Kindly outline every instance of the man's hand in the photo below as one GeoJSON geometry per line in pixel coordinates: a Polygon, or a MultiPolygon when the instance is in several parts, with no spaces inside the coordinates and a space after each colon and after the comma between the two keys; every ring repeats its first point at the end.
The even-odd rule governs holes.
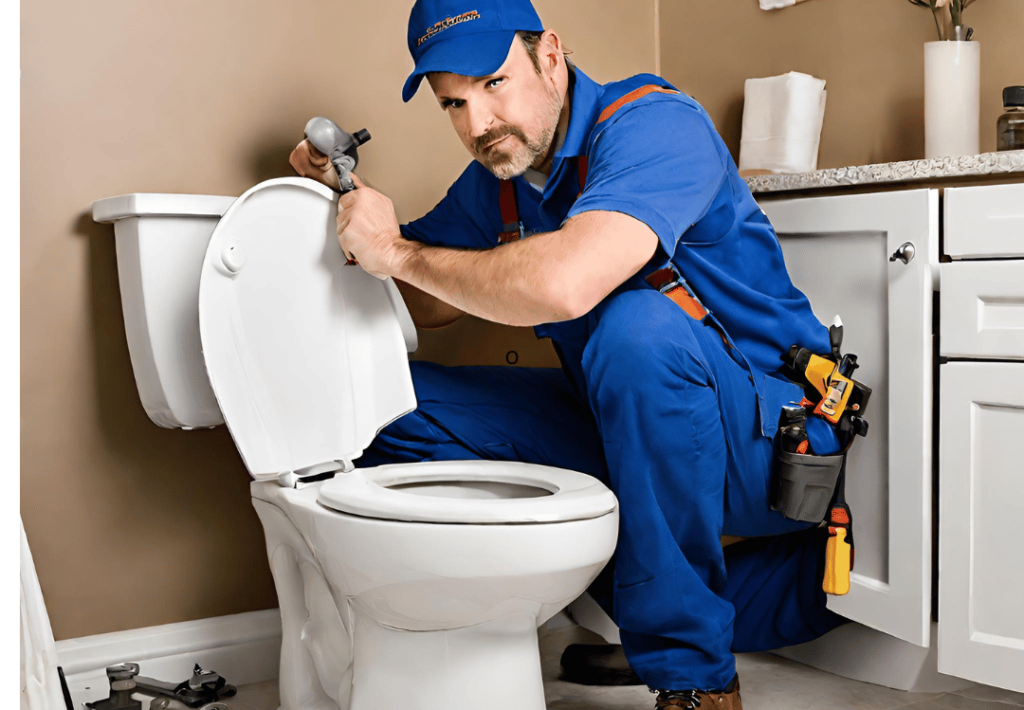
{"type": "Polygon", "coordinates": [[[339,242],[346,257],[357,261],[364,270],[382,280],[395,274],[404,250],[413,245],[402,237],[391,200],[381,193],[366,186],[360,178],[352,172],[351,176],[357,188],[341,196],[338,203],[337,232],[339,242]]]}
{"type": "Polygon", "coordinates": [[[316,180],[335,190],[339,189],[338,177],[328,157],[319,151],[307,140],[302,140],[290,154],[289,162],[298,175],[316,180]]]}
{"type": "MultiPolygon", "coordinates": [[[[378,219],[404,242],[400,234],[391,201],[383,195],[367,187],[356,175],[351,174],[357,188],[340,199],[337,222],[338,238],[346,257],[351,255],[351,249],[364,256],[360,265],[376,277],[384,279],[391,275],[386,271],[373,271],[369,265],[376,264],[374,246],[369,242],[366,247],[352,247],[348,241],[356,241],[365,232],[358,226],[374,221],[369,212],[379,209],[378,219]],[[357,226],[353,226],[353,217],[357,218],[357,226]],[[360,204],[367,207],[361,212],[360,204]]],[[[401,281],[395,280],[417,327],[430,328],[442,327],[456,321],[464,312],[425,292],[401,281]]],[[[308,140],[303,140],[291,153],[289,161],[298,175],[314,179],[336,190],[339,186],[337,175],[328,157],[311,145],[308,140]]]]}

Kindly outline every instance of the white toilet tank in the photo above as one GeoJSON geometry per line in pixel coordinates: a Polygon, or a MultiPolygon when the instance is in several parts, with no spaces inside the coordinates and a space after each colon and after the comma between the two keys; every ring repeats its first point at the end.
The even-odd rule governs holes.
{"type": "Polygon", "coordinates": [[[101,199],[93,204],[93,220],[114,225],[118,271],[128,345],[137,385],[144,408],[154,423],[169,428],[213,427],[224,422],[206,373],[200,339],[198,304],[200,274],[210,238],[221,217],[236,198],[224,196],[139,193],[101,199]]]}
{"type": "Polygon", "coordinates": [[[393,280],[380,281],[356,266],[346,266],[335,235],[336,195],[327,187],[305,178],[278,178],[258,184],[238,198],[199,195],[133,194],[99,200],[92,207],[95,221],[114,224],[121,295],[131,359],[142,403],[153,422],[167,428],[213,427],[225,421],[251,474],[259,479],[295,472],[299,477],[350,468],[383,426],[416,407],[407,354],[417,348],[416,330],[393,280]]]}

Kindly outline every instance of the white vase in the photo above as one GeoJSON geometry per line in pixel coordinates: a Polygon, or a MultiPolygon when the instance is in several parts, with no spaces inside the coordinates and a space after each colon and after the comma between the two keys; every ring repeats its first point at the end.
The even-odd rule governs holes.
{"type": "Polygon", "coordinates": [[[975,155],[980,152],[979,116],[980,112],[980,44],[973,41],[938,41],[925,43],[925,158],[952,156],[975,155]]]}

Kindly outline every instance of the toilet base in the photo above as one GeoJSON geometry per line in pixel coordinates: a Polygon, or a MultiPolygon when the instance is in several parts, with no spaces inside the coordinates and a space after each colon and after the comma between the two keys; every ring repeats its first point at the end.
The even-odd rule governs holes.
{"type": "Polygon", "coordinates": [[[353,683],[350,710],[481,710],[545,710],[545,705],[535,616],[520,614],[465,628],[434,631],[407,631],[384,627],[356,611],[354,646],[353,683]]]}

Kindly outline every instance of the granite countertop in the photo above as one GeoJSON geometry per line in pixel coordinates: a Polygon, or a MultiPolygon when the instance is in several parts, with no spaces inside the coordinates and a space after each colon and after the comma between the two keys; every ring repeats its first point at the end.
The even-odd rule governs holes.
{"type": "Polygon", "coordinates": [[[820,170],[805,173],[760,175],[744,178],[753,194],[858,185],[919,181],[923,180],[1009,173],[1024,173],[1024,150],[1018,150],[959,157],[950,157],[820,170]]]}

